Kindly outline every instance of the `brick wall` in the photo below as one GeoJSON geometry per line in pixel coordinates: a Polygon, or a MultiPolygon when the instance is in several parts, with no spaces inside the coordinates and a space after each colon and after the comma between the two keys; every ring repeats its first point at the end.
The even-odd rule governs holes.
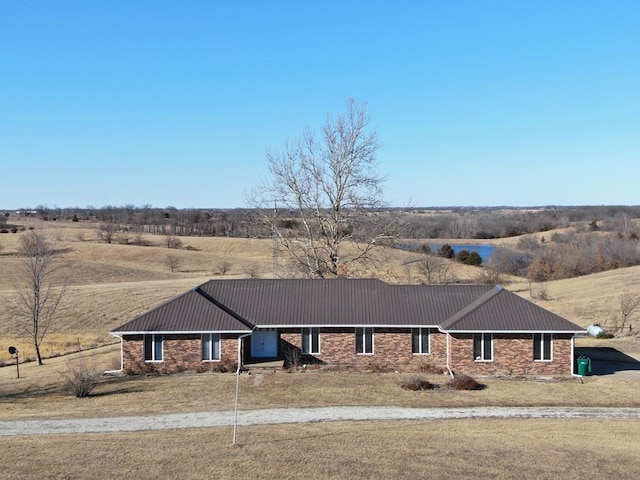
{"type": "MultiPolygon", "coordinates": [[[[304,361],[310,363],[319,363],[335,365],[364,366],[378,363],[390,366],[396,366],[407,365],[417,361],[431,360],[436,365],[444,366],[446,361],[446,336],[435,330],[431,329],[430,340],[430,347],[431,353],[427,355],[412,355],[412,348],[411,329],[392,329],[374,328],[373,341],[373,354],[357,354],[355,348],[355,328],[321,328],[320,333],[320,354],[302,356],[304,361]]],[[[291,347],[300,350],[302,342],[301,329],[280,329],[280,352],[285,352],[286,349],[291,347]]]]}
{"type": "MultiPolygon", "coordinates": [[[[571,371],[571,335],[554,335],[552,358],[550,362],[533,360],[533,340],[531,334],[494,334],[493,339],[493,361],[479,362],[473,360],[473,334],[456,334],[450,337],[451,365],[453,372],[474,375],[569,375],[571,371]]],[[[412,355],[411,329],[374,329],[374,353],[364,355],[355,353],[355,328],[323,328],[320,332],[320,353],[312,356],[302,356],[302,362],[352,366],[368,366],[374,364],[389,366],[398,366],[427,361],[443,368],[446,364],[446,336],[433,328],[430,333],[430,355],[412,355]]],[[[203,371],[219,369],[221,364],[235,364],[237,357],[238,339],[231,335],[221,335],[221,362],[205,362],[201,360],[201,335],[163,335],[163,362],[144,362],[143,335],[124,336],[123,347],[123,368],[126,373],[172,373],[186,371],[203,371]]],[[[300,329],[280,329],[279,353],[282,357],[287,348],[301,349],[302,338],[300,329]]]]}
{"type": "Polygon", "coordinates": [[[463,373],[471,375],[493,375],[497,374],[510,375],[568,375],[572,373],[571,356],[571,335],[564,335],[554,334],[552,342],[552,361],[533,361],[533,341],[532,334],[493,334],[493,360],[485,362],[473,360],[473,334],[452,334],[450,340],[450,349],[451,353],[450,362],[452,370],[456,373],[463,373]]]}
{"type": "Polygon", "coordinates": [[[159,362],[144,362],[144,343],[142,335],[128,335],[123,337],[123,370],[128,374],[153,373],[174,373],[188,371],[202,372],[212,370],[219,370],[224,367],[229,368],[237,362],[237,355],[238,341],[235,336],[222,334],[220,341],[220,361],[202,361],[201,356],[201,337],[198,333],[193,335],[163,335],[163,360],[159,362]]]}

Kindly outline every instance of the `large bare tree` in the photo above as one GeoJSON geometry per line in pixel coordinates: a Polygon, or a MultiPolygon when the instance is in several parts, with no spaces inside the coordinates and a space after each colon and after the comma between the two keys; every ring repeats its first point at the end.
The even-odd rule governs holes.
{"type": "Polygon", "coordinates": [[[65,291],[65,284],[57,273],[61,265],[56,261],[58,255],[54,245],[41,230],[29,230],[20,239],[20,253],[23,259],[20,269],[20,283],[15,287],[17,295],[17,302],[11,310],[13,320],[18,333],[30,339],[34,347],[38,366],[43,364],[40,349],[40,345],[53,324],[65,291]]]}
{"type": "Polygon", "coordinates": [[[337,276],[339,271],[355,262],[367,262],[371,257],[371,250],[381,240],[390,236],[389,223],[377,209],[383,207],[382,190],[384,179],[377,173],[378,163],[376,155],[380,147],[376,131],[370,127],[370,118],[366,111],[366,105],[352,99],[347,102],[345,111],[335,116],[328,115],[320,136],[307,129],[295,140],[286,142],[282,151],[269,151],[266,156],[270,177],[252,192],[249,203],[260,211],[263,219],[291,258],[296,268],[312,279],[337,276]],[[276,212],[288,212],[290,223],[278,217],[276,212]],[[293,229],[289,228],[292,222],[297,226],[293,229]]]}

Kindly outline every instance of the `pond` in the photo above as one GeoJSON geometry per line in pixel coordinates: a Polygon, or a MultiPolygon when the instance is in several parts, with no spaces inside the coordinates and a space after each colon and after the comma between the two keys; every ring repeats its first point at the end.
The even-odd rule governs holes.
{"type": "MultiPolygon", "coordinates": [[[[475,252],[479,254],[484,265],[487,262],[495,250],[495,245],[477,244],[459,244],[449,243],[456,255],[462,250],[466,250],[471,252],[475,252]]],[[[397,244],[396,248],[409,251],[416,251],[423,244],[397,244]]],[[[439,243],[425,243],[430,247],[433,252],[437,252],[441,248],[443,244],[439,243]]]]}

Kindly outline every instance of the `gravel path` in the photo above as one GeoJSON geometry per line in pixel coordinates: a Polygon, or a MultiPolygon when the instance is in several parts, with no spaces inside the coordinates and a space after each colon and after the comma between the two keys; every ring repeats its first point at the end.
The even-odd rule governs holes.
{"type": "MultiPolygon", "coordinates": [[[[332,421],[380,420],[447,419],[482,418],[619,418],[640,419],[640,408],[617,408],[531,407],[522,408],[504,407],[436,408],[379,407],[355,407],[294,408],[247,410],[238,412],[238,426],[332,421]]],[[[71,419],[0,421],[0,436],[75,434],[109,432],[119,432],[208,427],[221,427],[233,425],[234,411],[215,411],[209,412],[139,416],[71,419]]]]}

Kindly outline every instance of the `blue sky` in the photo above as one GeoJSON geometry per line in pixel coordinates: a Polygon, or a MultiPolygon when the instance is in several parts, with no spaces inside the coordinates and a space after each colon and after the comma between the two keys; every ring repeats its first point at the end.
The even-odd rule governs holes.
{"type": "Polygon", "coordinates": [[[383,147],[379,152],[380,172],[386,175],[385,198],[393,206],[640,204],[640,2],[634,1],[296,1],[137,1],[53,2],[4,0],[0,4],[0,208],[96,206],[124,204],[187,207],[243,207],[243,194],[267,175],[265,150],[278,148],[305,128],[320,129],[328,113],[341,111],[349,97],[365,102],[383,147]]]}

